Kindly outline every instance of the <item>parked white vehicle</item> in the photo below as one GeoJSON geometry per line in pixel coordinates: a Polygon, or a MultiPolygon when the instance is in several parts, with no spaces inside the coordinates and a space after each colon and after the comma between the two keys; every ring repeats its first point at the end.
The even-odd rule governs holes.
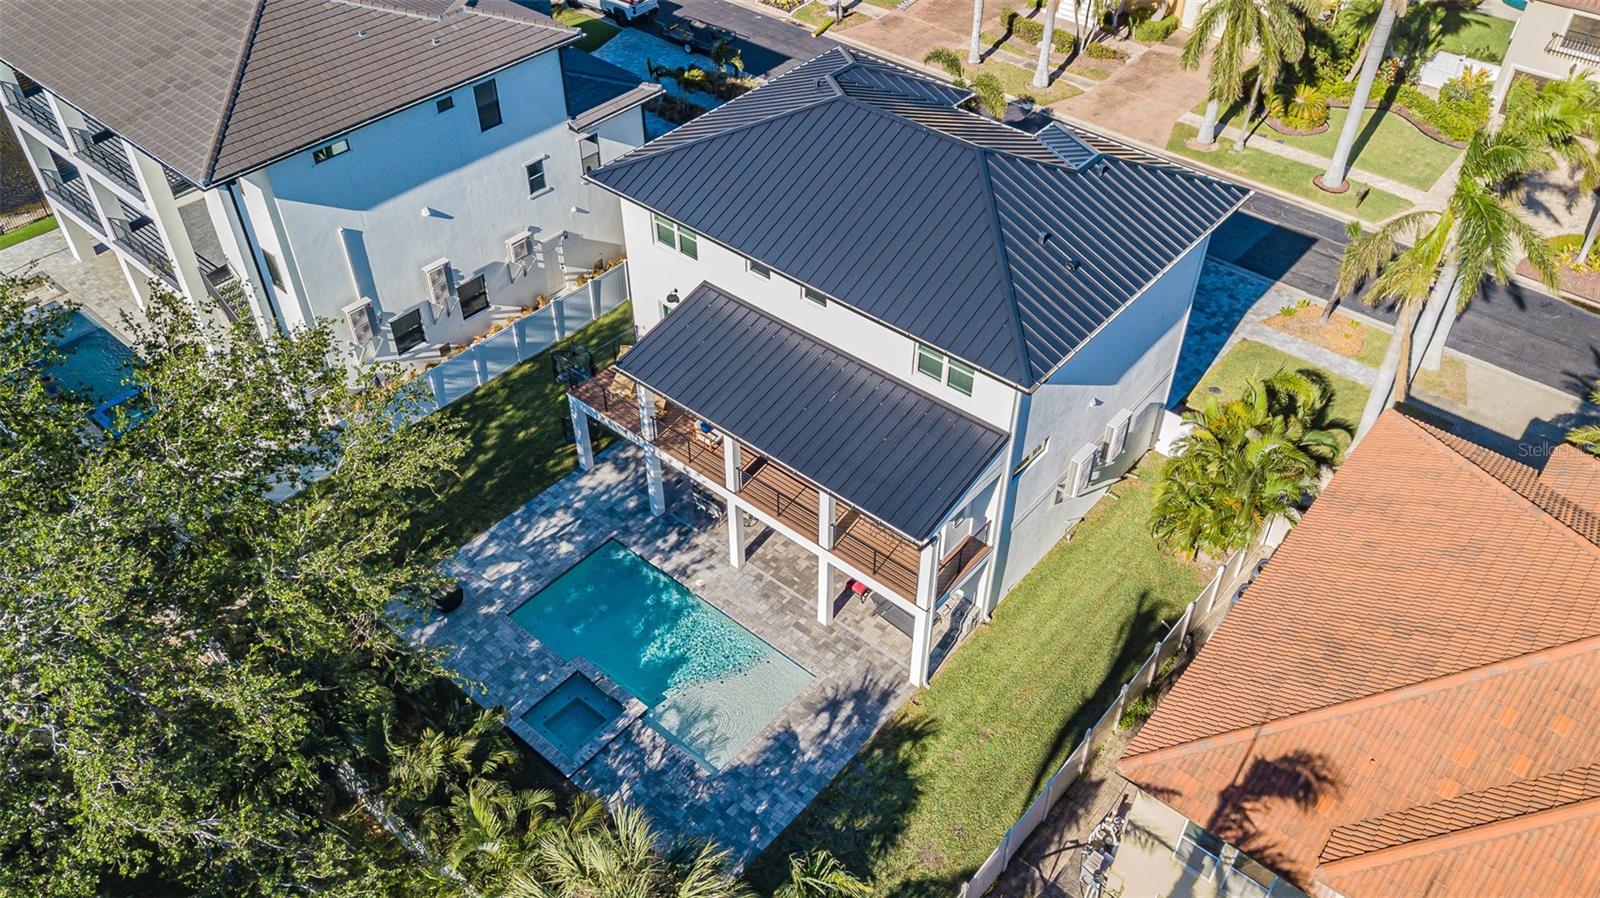
{"type": "Polygon", "coordinates": [[[658,12],[658,0],[567,0],[568,5],[587,7],[619,21],[631,21],[658,12]]]}

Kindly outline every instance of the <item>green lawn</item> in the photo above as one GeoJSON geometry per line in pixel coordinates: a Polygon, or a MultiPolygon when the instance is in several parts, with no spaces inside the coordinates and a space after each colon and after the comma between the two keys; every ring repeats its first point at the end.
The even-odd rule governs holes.
{"type": "MultiPolygon", "coordinates": [[[[549,353],[576,342],[598,351],[631,330],[631,305],[619,307],[551,349],[524,362],[436,414],[444,419],[461,422],[471,446],[462,467],[439,495],[418,497],[410,535],[433,546],[458,546],[495,523],[576,468],[576,450],[564,435],[562,421],[569,416],[564,387],[552,378],[549,353]]],[[[593,429],[597,450],[604,442],[604,428],[593,429]]]]}
{"type": "MultiPolygon", "coordinates": [[[[808,26],[814,31],[833,18],[826,4],[821,2],[810,2],[796,9],[790,15],[808,26]]],[[[847,10],[841,20],[829,30],[842,30],[871,21],[871,17],[865,14],[847,10]]]]}
{"type": "MultiPolygon", "coordinates": [[[[1261,343],[1247,339],[1241,341],[1215,362],[1185,400],[1187,406],[1198,407],[1208,395],[1224,399],[1237,397],[1248,383],[1257,382],[1281,370],[1317,367],[1297,357],[1261,343]]],[[[1335,416],[1354,424],[1359,421],[1370,390],[1366,387],[1346,378],[1325,371],[1335,392],[1333,411],[1335,416]]]]}
{"type": "Polygon", "coordinates": [[[1361,190],[1368,186],[1352,179],[1350,190],[1342,194],[1330,194],[1315,187],[1311,179],[1322,171],[1311,166],[1250,147],[1241,153],[1233,151],[1233,142],[1225,138],[1218,139],[1218,149],[1209,151],[1194,150],[1185,143],[1198,133],[1196,128],[1179,121],[1175,126],[1167,145],[1169,152],[1202,162],[1214,168],[1233,173],[1324,206],[1374,222],[1381,221],[1412,208],[1407,200],[1374,188],[1361,201],[1361,190]]]}
{"type": "Polygon", "coordinates": [[[1439,47],[1442,51],[1470,57],[1484,62],[1501,63],[1509,46],[1515,25],[1514,21],[1474,12],[1459,13],[1451,12],[1444,15],[1444,27],[1452,30],[1442,36],[1439,47]]]}
{"type": "Polygon", "coordinates": [[[1033,70],[991,58],[976,67],[979,72],[993,73],[999,80],[1006,94],[1013,97],[1030,96],[1039,105],[1047,105],[1079,95],[1082,91],[1062,78],[1058,78],[1046,89],[1040,90],[1032,86],[1033,70]]]}
{"type": "Polygon", "coordinates": [[[751,875],[758,888],[770,891],[787,868],[787,855],[813,847],[825,848],[874,881],[876,895],[951,896],[985,858],[1137,667],[1166,628],[1203,585],[1195,570],[1160,553],[1147,532],[1156,470],[1149,462],[1138,474],[1114,488],[1119,498],[1103,500],[1079,526],[1071,542],[1058,544],[1004,600],[991,624],[980,629],[939,671],[930,686],[915,697],[755,862],[751,875]]]}
{"type": "Polygon", "coordinates": [[[0,249],[4,249],[22,242],[57,228],[58,224],[54,216],[48,216],[43,219],[10,231],[0,234],[0,249]]]}
{"type": "Polygon", "coordinates": [[[578,28],[585,33],[573,46],[582,51],[591,52],[597,49],[621,31],[619,27],[603,17],[589,11],[564,6],[556,12],[555,17],[557,21],[564,25],[578,28]]]}
{"type": "MultiPolygon", "coordinates": [[[[1429,137],[1401,116],[1392,114],[1386,109],[1377,109],[1363,122],[1352,150],[1351,166],[1371,174],[1389,178],[1420,190],[1428,190],[1463,151],[1429,137]]],[[[1252,138],[1252,143],[1269,140],[1331,159],[1341,130],[1350,110],[1333,108],[1329,112],[1329,128],[1321,134],[1302,136],[1284,136],[1262,123],[1252,138]]],[[[1238,127],[1243,114],[1241,106],[1228,110],[1225,124],[1238,127]]]]}

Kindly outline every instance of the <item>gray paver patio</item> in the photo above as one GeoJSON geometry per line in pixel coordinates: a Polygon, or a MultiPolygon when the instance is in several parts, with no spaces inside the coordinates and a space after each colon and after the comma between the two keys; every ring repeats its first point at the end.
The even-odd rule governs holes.
{"type": "Polygon", "coordinates": [[[607,540],[614,538],[672,576],[815,675],[814,681],[719,772],[701,766],[643,718],[635,719],[569,777],[613,806],[620,801],[640,806],[659,828],[672,835],[715,839],[742,867],[797,815],[911,693],[903,657],[860,636],[842,620],[827,628],[815,622],[815,596],[799,594],[766,570],[789,571],[782,579],[795,581],[794,563],[810,563],[810,557],[775,534],[752,542],[750,562],[737,569],[730,566],[723,527],[696,529],[674,513],[656,518],[648,512],[639,449],[622,443],[601,454],[593,471],[573,473],[461,548],[450,568],[466,589],[463,607],[413,626],[416,641],[445,648],[456,672],[484,687],[478,701],[508,708],[517,731],[519,713],[565,678],[572,666],[512,620],[508,613],[607,540]]]}

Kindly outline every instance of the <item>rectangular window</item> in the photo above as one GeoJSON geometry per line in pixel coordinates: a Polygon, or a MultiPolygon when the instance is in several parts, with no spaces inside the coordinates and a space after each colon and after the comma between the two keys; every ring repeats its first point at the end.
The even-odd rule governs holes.
{"type": "Polygon", "coordinates": [[[479,275],[461,284],[458,288],[458,299],[463,319],[468,319],[488,309],[490,304],[487,295],[485,276],[479,275]]]}
{"type": "Polygon", "coordinates": [[[590,134],[582,136],[579,141],[579,145],[581,161],[581,170],[585,174],[601,166],[600,144],[598,136],[590,134]]]}
{"type": "Polygon", "coordinates": [[[436,100],[436,112],[442,113],[453,109],[454,103],[452,96],[446,96],[436,100]]]}
{"type": "Polygon", "coordinates": [[[1012,477],[1018,476],[1037,461],[1047,451],[1049,439],[1047,438],[1032,448],[1017,464],[1012,471],[1012,477]]]}
{"type": "Polygon", "coordinates": [[[474,94],[480,127],[480,131],[486,131],[497,126],[502,123],[502,118],[495,80],[491,79],[474,87],[474,94]]]}
{"type": "Polygon", "coordinates": [[[263,250],[262,254],[267,270],[270,281],[276,289],[281,291],[285,290],[283,274],[278,261],[272,253],[263,250]]]}
{"type": "Polygon", "coordinates": [[[771,269],[764,265],[753,260],[747,260],[747,269],[753,274],[764,279],[770,279],[771,275],[771,269]]]}
{"type": "Polygon", "coordinates": [[[653,215],[656,241],[661,244],[676,249],[685,256],[692,259],[698,259],[698,234],[660,215],[653,215]]]}
{"type": "Polygon", "coordinates": [[[820,306],[827,306],[827,296],[808,287],[803,292],[806,299],[820,306]]]}
{"type": "Polygon", "coordinates": [[[350,149],[348,139],[340,139],[313,151],[313,159],[315,164],[320,164],[346,152],[350,149]]]}
{"type": "Polygon", "coordinates": [[[1185,821],[1184,830],[1175,849],[1175,856],[1188,868],[1208,882],[1213,881],[1220,864],[1220,855],[1224,844],[1220,838],[1189,821],[1185,821]]]}
{"type": "Polygon", "coordinates": [[[946,384],[956,391],[968,396],[972,395],[975,383],[975,369],[971,366],[949,357],[944,353],[922,344],[917,344],[915,364],[918,371],[928,377],[946,384]]]}
{"type": "Polygon", "coordinates": [[[1567,38],[1593,45],[1595,49],[1600,49],[1600,18],[1574,13],[1566,33],[1567,38]]]}
{"type": "Polygon", "coordinates": [[[525,164],[529,196],[540,193],[547,188],[547,182],[545,174],[544,161],[541,159],[525,164]]]}
{"type": "Polygon", "coordinates": [[[391,323],[391,330],[396,347],[397,353],[404,353],[425,342],[425,333],[423,327],[420,307],[397,317],[391,323]]]}

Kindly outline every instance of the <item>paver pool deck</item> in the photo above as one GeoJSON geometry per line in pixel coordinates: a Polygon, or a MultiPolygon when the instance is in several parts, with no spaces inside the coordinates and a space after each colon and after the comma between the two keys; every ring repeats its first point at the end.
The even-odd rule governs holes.
{"type": "Polygon", "coordinates": [[[775,534],[751,540],[748,563],[738,569],[729,566],[726,533],[720,523],[697,528],[672,512],[657,518],[649,513],[638,450],[622,443],[601,454],[593,471],[570,475],[461,548],[449,568],[464,586],[465,603],[450,615],[433,615],[410,631],[417,642],[447,649],[447,663],[464,678],[481,684],[480,703],[507,707],[513,720],[568,672],[571,665],[512,620],[509,613],[607,540],[618,540],[805,668],[816,679],[719,772],[701,766],[640,717],[569,775],[575,784],[613,805],[622,802],[641,807],[657,826],[670,835],[715,840],[741,866],[756,856],[817,794],[912,693],[897,646],[868,627],[853,629],[849,621],[871,620],[858,607],[826,627],[815,622],[815,597],[801,595],[783,581],[816,582],[784,575],[810,558],[775,534]]]}

